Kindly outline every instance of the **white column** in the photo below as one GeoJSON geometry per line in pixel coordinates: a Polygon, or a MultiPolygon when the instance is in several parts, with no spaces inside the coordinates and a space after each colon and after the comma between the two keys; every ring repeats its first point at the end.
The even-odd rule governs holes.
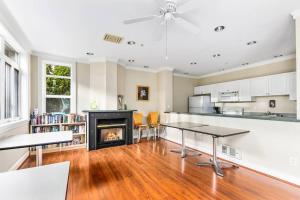
{"type": "Polygon", "coordinates": [[[296,39],[296,75],[297,93],[297,119],[300,119],[300,89],[299,85],[300,81],[300,10],[297,10],[293,12],[292,15],[295,21],[296,39]]]}
{"type": "Polygon", "coordinates": [[[162,122],[164,119],[164,112],[169,111],[173,111],[173,70],[168,68],[159,71],[158,74],[158,86],[159,100],[158,104],[162,122]]]}

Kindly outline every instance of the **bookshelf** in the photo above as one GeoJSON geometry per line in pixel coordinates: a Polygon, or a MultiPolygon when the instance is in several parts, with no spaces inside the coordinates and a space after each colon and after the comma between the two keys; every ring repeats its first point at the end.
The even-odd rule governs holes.
{"type": "MultiPolygon", "coordinates": [[[[49,132],[66,131],[71,130],[73,133],[73,141],[69,143],[65,144],[57,145],[45,145],[43,148],[43,153],[49,153],[53,152],[71,150],[73,149],[86,148],[87,137],[86,135],[87,129],[85,116],[73,114],[66,115],[64,114],[48,114],[36,115],[32,114],[30,118],[31,118],[30,123],[30,134],[49,132]]],[[[31,154],[35,154],[35,147],[30,149],[31,154]]]]}

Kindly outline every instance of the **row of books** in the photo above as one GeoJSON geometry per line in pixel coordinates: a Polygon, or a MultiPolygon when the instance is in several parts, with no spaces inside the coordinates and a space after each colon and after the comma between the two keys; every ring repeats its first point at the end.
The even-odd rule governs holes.
{"type": "Polygon", "coordinates": [[[45,127],[33,127],[32,129],[32,133],[36,133],[51,132],[56,132],[60,131],[60,127],[58,126],[49,126],[45,127]]]}
{"type": "Polygon", "coordinates": [[[86,128],[85,125],[67,125],[69,126],[64,126],[63,129],[63,131],[69,131],[69,130],[73,132],[74,133],[84,133],[86,132],[86,128]]]}
{"type": "Polygon", "coordinates": [[[54,114],[49,113],[41,114],[36,114],[33,112],[30,116],[30,121],[31,125],[57,124],[62,123],[69,123],[84,122],[86,121],[85,116],[74,114],[58,114],[52,113],[54,114]]]}

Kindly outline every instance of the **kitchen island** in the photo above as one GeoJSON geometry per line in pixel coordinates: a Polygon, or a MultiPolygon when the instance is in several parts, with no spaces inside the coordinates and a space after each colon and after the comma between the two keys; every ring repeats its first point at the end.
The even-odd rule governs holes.
{"type": "MultiPolygon", "coordinates": [[[[239,135],[231,138],[220,138],[217,147],[219,157],[229,161],[278,178],[300,185],[300,171],[298,170],[300,165],[300,150],[299,146],[300,140],[300,123],[297,121],[287,121],[265,120],[233,116],[225,116],[215,115],[179,113],[173,112],[164,113],[165,123],[180,122],[191,122],[195,123],[208,124],[212,126],[218,126],[239,129],[248,130],[252,133],[240,136],[239,135]],[[222,153],[222,145],[228,146],[238,152],[236,157],[222,153]]],[[[211,146],[212,140],[210,136],[196,134],[192,132],[187,132],[185,140],[187,147],[193,148],[212,155],[213,150],[211,146]]],[[[166,130],[166,134],[161,136],[166,139],[180,144],[181,142],[180,132],[178,130],[168,127],[166,130]]]]}

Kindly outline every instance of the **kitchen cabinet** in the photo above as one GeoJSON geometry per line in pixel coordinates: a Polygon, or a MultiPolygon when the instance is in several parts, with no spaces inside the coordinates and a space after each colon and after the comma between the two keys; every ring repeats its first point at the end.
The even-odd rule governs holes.
{"type": "Polygon", "coordinates": [[[250,92],[251,96],[255,97],[256,96],[268,96],[268,77],[264,76],[266,77],[258,77],[250,79],[250,92]]]}
{"type": "Polygon", "coordinates": [[[234,92],[239,90],[239,81],[231,81],[229,82],[220,83],[219,85],[219,92],[234,92]]]}
{"type": "Polygon", "coordinates": [[[211,86],[212,85],[206,85],[202,86],[198,86],[194,88],[194,95],[209,94],[211,93],[211,88],[210,90],[211,86]]]}
{"type": "Polygon", "coordinates": [[[238,82],[239,86],[239,101],[243,102],[252,101],[253,101],[253,97],[251,96],[250,83],[250,79],[244,79],[246,80],[241,80],[238,82]]]}
{"type": "Polygon", "coordinates": [[[296,86],[297,88],[296,79],[296,72],[292,72],[288,74],[287,91],[288,89],[289,99],[292,100],[297,100],[297,95],[296,86]]]}
{"type": "Polygon", "coordinates": [[[269,96],[284,95],[288,95],[288,74],[290,73],[282,73],[284,74],[280,74],[272,75],[268,76],[268,94],[269,96]]]}
{"type": "Polygon", "coordinates": [[[251,95],[254,96],[270,96],[287,95],[289,94],[288,90],[289,74],[290,73],[285,73],[281,74],[271,75],[268,76],[253,78],[250,81],[250,85],[251,95]]]}
{"type": "Polygon", "coordinates": [[[207,94],[211,94],[211,102],[219,102],[219,93],[226,92],[232,92],[239,91],[239,101],[243,102],[248,101],[253,101],[254,97],[271,96],[285,95],[289,95],[289,100],[296,100],[296,75],[296,72],[286,73],[272,75],[241,80],[235,81],[225,82],[216,84],[194,87],[194,95],[207,94]]]}
{"type": "Polygon", "coordinates": [[[219,98],[219,84],[213,84],[215,85],[211,85],[211,102],[218,102],[219,98]]]}

